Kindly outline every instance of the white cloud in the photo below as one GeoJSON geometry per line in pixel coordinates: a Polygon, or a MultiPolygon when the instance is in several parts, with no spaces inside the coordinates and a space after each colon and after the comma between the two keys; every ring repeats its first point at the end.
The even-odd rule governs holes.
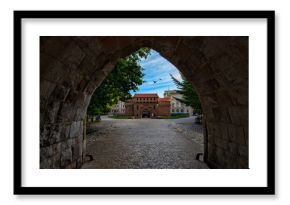
{"type": "Polygon", "coordinates": [[[151,55],[148,56],[147,59],[143,59],[139,62],[140,64],[144,69],[144,73],[145,75],[143,79],[146,82],[142,84],[139,88],[138,92],[142,92],[147,93],[149,92],[158,93],[159,96],[162,97],[165,90],[172,89],[176,89],[176,86],[173,81],[170,75],[171,74],[178,80],[182,80],[180,73],[176,67],[167,60],[161,56],[157,51],[151,50],[151,55]]]}

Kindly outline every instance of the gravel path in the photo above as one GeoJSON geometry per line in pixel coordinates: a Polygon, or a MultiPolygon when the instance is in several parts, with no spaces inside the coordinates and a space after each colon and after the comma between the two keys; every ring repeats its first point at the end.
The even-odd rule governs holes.
{"type": "Polygon", "coordinates": [[[196,143],[192,133],[188,136],[188,132],[173,120],[145,119],[113,120],[115,119],[104,118],[101,122],[93,124],[92,128],[96,131],[87,136],[87,153],[93,156],[94,160],[84,164],[82,168],[95,169],[174,169],[178,168],[185,169],[194,169],[198,168],[203,169],[208,168],[205,163],[195,160],[196,153],[203,152],[202,143],[196,143]]]}

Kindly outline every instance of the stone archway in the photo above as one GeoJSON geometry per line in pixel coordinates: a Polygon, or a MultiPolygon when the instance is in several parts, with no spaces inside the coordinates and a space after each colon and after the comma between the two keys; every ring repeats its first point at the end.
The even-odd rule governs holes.
{"type": "Polygon", "coordinates": [[[40,156],[40,168],[77,168],[82,165],[85,152],[86,140],[84,136],[83,120],[92,94],[113,68],[118,58],[127,55],[141,47],[151,47],[175,65],[194,86],[199,94],[205,118],[206,131],[205,152],[205,160],[208,165],[214,168],[248,168],[248,37],[144,37],[40,37],[40,44],[40,156]]]}

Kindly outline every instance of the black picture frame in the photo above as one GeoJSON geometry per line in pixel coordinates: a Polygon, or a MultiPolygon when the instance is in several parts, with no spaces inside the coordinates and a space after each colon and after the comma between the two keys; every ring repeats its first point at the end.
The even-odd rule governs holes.
{"type": "Polygon", "coordinates": [[[45,195],[49,194],[60,195],[90,195],[94,194],[105,195],[109,194],[120,195],[126,194],[135,195],[203,195],[207,194],[214,195],[224,194],[231,195],[239,195],[243,194],[252,195],[266,195],[275,194],[275,11],[14,11],[14,194],[19,195],[45,195]],[[149,18],[198,18],[247,19],[251,18],[258,19],[266,19],[267,21],[267,106],[267,147],[268,151],[267,156],[267,187],[22,187],[22,163],[21,158],[22,128],[21,115],[22,117],[21,102],[22,97],[21,88],[21,76],[22,72],[21,63],[21,39],[22,35],[21,27],[23,18],[27,19],[34,18],[42,19],[55,18],[140,18],[144,19],[149,18]]]}

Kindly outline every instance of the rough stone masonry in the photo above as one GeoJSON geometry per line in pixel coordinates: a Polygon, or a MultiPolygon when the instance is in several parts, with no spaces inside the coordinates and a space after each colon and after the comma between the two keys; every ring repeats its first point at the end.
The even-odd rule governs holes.
{"type": "Polygon", "coordinates": [[[80,168],[83,162],[86,151],[86,143],[83,120],[92,94],[95,90],[112,70],[118,58],[126,56],[141,47],[149,47],[157,51],[177,67],[187,79],[191,82],[198,92],[202,105],[205,121],[205,161],[211,168],[248,168],[248,37],[240,36],[229,37],[223,36],[215,37],[206,36],[188,37],[184,36],[156,37],[147,36],[129,37],[98,37],[94,36],[68,37],[42,37],[40,39],[40,168],[80,168]]]}

